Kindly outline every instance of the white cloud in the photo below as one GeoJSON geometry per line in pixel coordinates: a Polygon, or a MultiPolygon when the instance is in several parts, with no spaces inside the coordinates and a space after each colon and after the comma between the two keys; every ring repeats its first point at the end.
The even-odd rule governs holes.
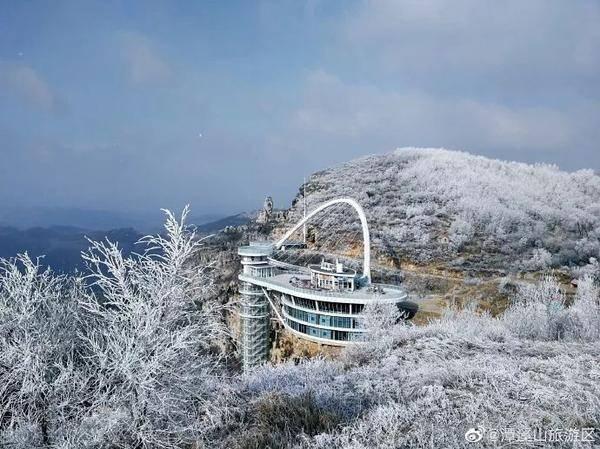
{"type": "Polygon", "coordinates": [[[325,149],[340,159],[360,153],[385,151],[400,146],[441,146],[483,153],[499,157],[554,161],[571,167],[586,165],[598,168],[597,142],[600,138],[600,130],[596,125],[600,112],[600,51],[600,3],[590,1],[566,2],[558,0],[511,0],[492,4],[475,0],[432,1],[360,0],[354,8],[348,8],[333,33],[334,37],[319,65],[323,68],[309,73],[302,98],[291,115],[288,141],[307,142],[305,151],[314,157],[325,149]]]}
{"type": "Polygon", "coordinates": [[[600,56],[596,50],[600,45],[598,26],[600,19],[600,4],[591,1],[569,2],[558,0],[511,0],[498,3],[481,2],[477,0],[429,1],[407,1],[382,0],[378,1],[362,1],[359,8],[343,23],[340,31],[343,43],[365,54],[377,55],[380,63],[397,71],[436,73],[440,76],[458,70],[469,76],[469,72],[479,74],[483,72],[504,73],[517,69],[522,73],[530,71],[541,76],[555,73],[588,74],[600,69],[600,56]]]}
{"type": "MultiPolygon", "coordinates": [[[[473,99],[437,96],[419,90],[386,90],[372,85],[347,83],[324,71],[316,71],[309,75],[303,103],[292,115],[292,129],[299,135],[311,136],[316,140],[335,142],[340,146],[373,142],[374,147],[379,144],[391,146],[413,145],[443,145],[468,149],[489,148],[503,148],[531,150],[550,150],[567,148],[578,139],[577,132],[580,126],[569,112],[540,106],[509,107],[505,105],[473,99]]],[[[596,116],[600,111],[596,108],[596,116]]]]}
{"type": "Polygon", "coordinates": [[[56,109],[58,104],[55,94],[45,80],[31,67],[23,64],[0,61],[0,89],[5,91],[19,99],[24,101],[29,105],[44,110],[50,111],[56,109]]]}
{"type": "Polygon", "coordinates": [[[169,80],[172,74],[171,68],[148,38],[143,34],[136,32],[125,32],[120,35],[120,39],[122,54],[127,66],[128,74],[130,81],[134,84],[139,85],[161,83],[169,80]]]}

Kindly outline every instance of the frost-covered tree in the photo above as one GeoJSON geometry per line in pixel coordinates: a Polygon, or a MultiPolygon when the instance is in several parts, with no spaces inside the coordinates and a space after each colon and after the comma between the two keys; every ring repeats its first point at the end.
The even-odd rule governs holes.
{"type": "Polygon", "coordinates": [[[402,310],[394,303],[379,301],[374,301],[366,305],[357,321],[359,326],[365,330],[362,335],[362,341],[357,345],[349,347],[344,353],[344,360],[348,363],[358,363],[363,364],[368,362],[372,357],[387,353],[393,344],[397,332],[401,331],[405,324],[404,319],[406,316],[406,312],[402,310]]]}
{"type": "Polygon", "coordinates": [[[86,332],[84,338],[88,354],[88,369],[94,373],[94,399],[88,419],[82,422],[82,427],[92,431],[90,440],[127,446],[154,447],[178,447],[185,442],[190,443],[200,436],[210,421],[213,413],[209,399],[216,391],[221,374],[218,345],[226,330],[219,316],[223,308],[208,294],[212,282],[203,270],[191,264],[191,258],[202,244],[185,227],[187,207],[179,221],[167,211],[166,236],[151,236],[144,239],[147,248],[142,255],[124,258],[116,243],[91,242],[91,249],[83,256],[90,268],[93,290],[80,302],[86,313],[86,332]],[[92,432],[99,423],[102,431],[98,436],[92,432]]]}
{"type": "Polygon", "coordinates": [[[455,250],[459,250],[474,237],[474,229],[471,223],[461,218],[457,218],[451,225],[449,229],[449,236],[450,242],[452,246],[455,250]]]}
{"type": "Polygon", "coordinates": [[[600,289],[594,278],[588,275],[579,281],[575,299],[569,310],[570,320],[568,332],[568,336],[572,339],[580,339],[586,341],[596,341],[600,340],[600,289]]]}
{"type": "Polygon", "coordinates": [[[376,340],[402,321],[403,314],[399,308],[395,303],[379,301],[375,300],[365,306],[358,320],[361,327],[367,330],[368,339],[372,340],[376,340]]]}
{"type": "Polygon", "coordinates": [[[49,269],[43,269],[25,253],[12,260],[0,260],[0,446],[22,448],[46,447],[57,442],[57,433],[73,417],[81,416],[85,407],[84,400],[87,387],[87,376],[81,372],[83,360],[82,346],[78,336],[81,330],[80,313],[78,301],[82,292],[81,284],[53,274],[49,269]]]}
{"type": "Polygon", "coordinates": [[[589,263],[581,267],[576,268],[575,272],[577,277],[581,279],[587,277],[591,278],[593,282],[600,284],[600,263],[597,258],[593,257],[589,259],[589,263]]]}
{"type": "Polygon", "coordinates": [[[564,338],[565,328],[568,324],[568,312],[566,308],[566,299],[563,291],[556,279],[551,276],[545,276],[540,283],[532,285],[527,284],[521,285],[513,302],[504,315],[507,326],[520,337],[550,340],[564,338]]]}
{"type": "Polygon", "coordinates": [[[227,333],[220,315],[224,309],[210,294],[211,279],[203,269],[194,265],[191,260],[202,244],[185,225],[186,207],[179,221],[168,211],[164,236],[150,236],[140,241],[146,248],[141,254],[124,257],[118,246],[110,242],[90,242],[92,248],[83,255],[91,271],[85,279],[71,280],[42,270],[25,255],[14,261],[3,261],[0,279],[0,439],[3,445],[20,449],[40,447],[86,448],[179,448],[199,440],[218,423],[223,412],[216,404],[221,402],[228,382],[223,382],[220,341],[227,333]]]}
{"type": "Polygon", "coordinates": [[[541,271],[545,270],[551,266],[552,262],[552,255],[546,249],[542,248],[535,248],[533,251],[530,259],[524,262],[523,267],[526,270],[541,271]]]}

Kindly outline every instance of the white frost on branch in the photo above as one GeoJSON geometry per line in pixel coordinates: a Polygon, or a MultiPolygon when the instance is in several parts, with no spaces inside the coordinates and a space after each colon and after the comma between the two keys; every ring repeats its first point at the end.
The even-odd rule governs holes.
{"type": "Polygon", "coordinates": [[[228,383],[222,381],[221,342],[228,332],[221,317],[223,308],[210,293],[211,279],[205,270],[195,265],[193,259],[203,243],[185,225],[187,207],[178,220],[168,211],[164,236],[147,236],[140,242],[147,248],[140,254],[125,257],[116,243],[107,242],[90,242],[91,248],[83,256],[90,269],[87,279],[75,281],[43,270],[25,255],[10,261],[2,261],[0,279],[0,441],[15,448],[46,447],[76,448],[106,447],[177,448],[197,441],[220,421],[223,411],[217,406],[228,383]]]}

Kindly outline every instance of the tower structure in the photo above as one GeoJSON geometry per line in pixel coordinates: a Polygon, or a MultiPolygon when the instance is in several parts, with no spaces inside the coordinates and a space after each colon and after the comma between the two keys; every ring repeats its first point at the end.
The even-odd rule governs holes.
{"type": "MultiPolygon", "coordinates": [[[[241,280],[239,290],[241,295],[240,308],[241,332],[241,356],[244,372],[262,363],[268,358],[269,350],[270,314],[268,301],[261,287],[253,283],[241,280]]],[[[239,247],[238,253],[241,257],[242,275],[252,278],[267,278],[273,275],[274,269],[269,263],[267,258],[271,255],[272,249],[270,245],[252,243],[248,246],[239,247]]]]}

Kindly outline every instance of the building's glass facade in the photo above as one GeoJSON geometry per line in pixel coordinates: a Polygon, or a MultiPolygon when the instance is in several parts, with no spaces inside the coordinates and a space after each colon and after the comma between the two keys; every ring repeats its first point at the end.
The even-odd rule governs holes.
{"type": "Polygon", "coordinates": [[[346,303],[339,303],[323,301],[317,301],[319,310],[327,312],[347,314],[353,313],[351,311],[351,305],[346,303]]]}
{"type": "Polygon", "coordinates": [[[323,339],[343,342],[352,341],[360,341],[362,338],[362,333],[328,329],[323,329],[297,322],[287,317],[286,318],[286,324],[292,329],[308,336],[323,339]]]}
{"type": "Polygon", "coordinates": [[[294,308],[288,305],[284,305],[283,309],[286,314],[292,318],[310,324],[315,324],[322,326],[353,329],[358,327],[355,319],[351,317],[334,316],[317,313],[313,313],[294,308]]]}
{"type": "Polygon", "coordinates": [[[324,340],[343,342],[360,341],[362,334],[357,316],[363,309],[365,305],[313,300],[296,296],[281,295],[280,300],[285,321],[291,329],[308,336],[324,340]]]}

